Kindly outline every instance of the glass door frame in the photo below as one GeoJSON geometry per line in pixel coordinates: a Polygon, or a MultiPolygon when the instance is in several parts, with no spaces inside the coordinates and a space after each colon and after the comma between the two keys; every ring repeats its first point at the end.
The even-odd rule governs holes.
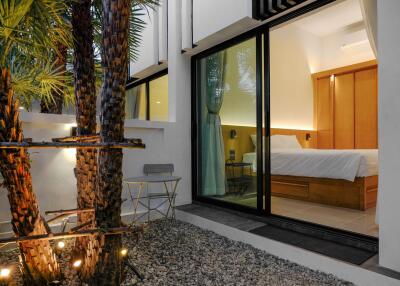
{"type": "MultiPolygon", "coordinates": [[[[257,208],[249,207],[199,195],[198,192],[202,188],[201,183],[202,174],[201,165],[201,141],[199,129],[199,119],[201,106],[200,97],[198,96],[200,86],[198,80],[198,69],[200,60],[208,56],[236,45],[248,40],[255,39],[256,43],[256,102],[257,146],[256,155],[257,153],[257,166],[262,166],[263,159],[262,156],[262,134],[263,110],[262,101],[263,103],[262,69],[264,68],[262,60],[263,56],[262,41],[264,32],[258,31],[251,31],[215,46],[191,57],[192,95],[192,190],[193,200],[213,204],[240,211],[262,215],[264,214],[263,207],[263,187],[264,182],[263,177],[263,168],[257,168],[257,208]]],[[[270,153],[266,150],[265,155],[270,153]]]]}
{"type": "MultiPolygon", "coordinates": [[[[302,15],[336,1],[337,0],[317,0],[270,21],[242,34],[203,51],[191,57],[192,110],[192,195],[193,201],[198,201],[228,208],[234,210],[263,216],[287,219],[305,224],[312,225],[333,230],[326,226],[297,220],[292,218],[272,214],[271,209],[271,177],[270,154],[270,48],[269,37],[270,29],[287,22],[302,15]],[[200,141],[198,137],[198,102],[197,93],[198,89],[197,72],[197,62],[202,58],[254,37],[256,38],[256,85],[257,149],[257,166],[263,166],[265,171],[265,176],[263,173],[263,168],[257,168],[257,208],[253,208],[245,206],[198,195],[198,190],[201,189],[201,168],[199,168],[200,156],[200,141]],[[265,152],[263,153],[262,139],[263,131],[265,127],[265,152]]],[[[342,231],[338,229],[333,229],[335,231],[342,231]]]]}

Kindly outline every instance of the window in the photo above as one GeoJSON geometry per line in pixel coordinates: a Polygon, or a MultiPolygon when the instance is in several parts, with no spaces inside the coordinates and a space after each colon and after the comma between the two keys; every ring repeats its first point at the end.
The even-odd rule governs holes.
{"type": "Polygon", "coordinates": [[[134,119],[156,121],[168,121],[169,117],[168,98],[168,78],[167,69],[153,76],[128,84],[126,92],[126,105],[125,107],[126,119],[134,119]]]}

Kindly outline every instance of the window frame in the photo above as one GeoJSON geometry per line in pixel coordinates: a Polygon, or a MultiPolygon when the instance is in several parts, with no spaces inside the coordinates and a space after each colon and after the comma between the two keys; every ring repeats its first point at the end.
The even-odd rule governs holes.
{"type": "Polygon", "coordinates": [[[166,68],[162,70],[146,77],[141,79],[132,79],[127,81],[126,86],[126,91],[138,86],[145,84],[146,104],[146,121],[151,121],[150,116],[150,82],[162,77],[166,75],[168,75],[168,68],[166,68]]]}

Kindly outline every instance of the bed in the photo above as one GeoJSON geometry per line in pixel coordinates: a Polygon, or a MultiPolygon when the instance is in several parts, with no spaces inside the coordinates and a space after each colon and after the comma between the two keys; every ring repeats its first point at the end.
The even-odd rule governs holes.
{"type": "MultiPolygon", "coordinates": [[[[271,137],[271,189],[272,195],[300,200],[356,209],[363,210],[376,206],[378,183],[378,150],[372,149],[335,150],[315,149],[303,149],[294,136],[284,136],[278,135],[271,137]]],[[[257,169],[255,152],[243,153],[243,162],[252,163],[254,173],[257,169]]]]}

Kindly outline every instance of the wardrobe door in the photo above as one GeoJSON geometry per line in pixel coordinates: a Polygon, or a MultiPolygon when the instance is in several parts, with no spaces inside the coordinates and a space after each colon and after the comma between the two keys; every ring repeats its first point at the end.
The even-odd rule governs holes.
{"type": "Polygon", "coordinates": [[[378,145],[378,139],[377,100],[377,68],[360,71],[355,73],[355,149],[376,149],[378,145]]]}
{"type": "Polygon", "coordinates": [[[333,144],[333,102],[331,88],[330,77],[318,79],[316,83],[316,91],[317,95],[316,100],[316,120],[318,133],[317,138],[317,144],[319,149],[331,149],[334,147],[333,144]]]}
{"type": "Polygon", "coordinates": [[[335,84],[334,91],[335,89],[334,103],[334,145],[335,149],[354,149],[355,146],[354,141],[354,127],[355,123],[354,112],[354,73],[346,73],[348,74],[339,75],[335,77],[335,84]]]}

